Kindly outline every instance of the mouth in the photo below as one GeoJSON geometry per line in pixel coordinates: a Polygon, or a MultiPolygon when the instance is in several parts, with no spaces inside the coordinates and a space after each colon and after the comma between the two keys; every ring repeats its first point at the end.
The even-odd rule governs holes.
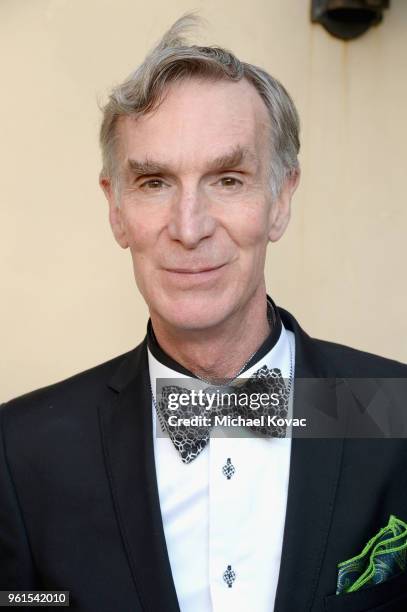
{"type": "Polygon", "coordinates": [[[227,265],[226,263],[216,266],[204,266],[197,268],[192,267],[188,268],[184,267],[165,269],[168,278],[171,283],[183,288],[194,286],[200,286],[215,283],[220,279],[227,265]]]}
{"type": "Polygon", "coordinates": [[[176,268],[166,269],[167,272],[178,274],[193,275],[197,275],[216,271],[224,267],[227,264],[222,264],[217,266],[209,266],[196,269],[194,268],[176,268]]]}

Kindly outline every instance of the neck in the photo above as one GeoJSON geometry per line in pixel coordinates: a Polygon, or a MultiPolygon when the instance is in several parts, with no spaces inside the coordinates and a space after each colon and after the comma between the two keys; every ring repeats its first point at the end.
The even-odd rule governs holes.
{"type": "Polygon", "coordinates": [[[151,320],[157,341],[163,350],[176,361],[197,376],[207,380],[218,381],[234,378],[266,339],[271,331],[267,316],[267,308],[266,293],[264,289],[264,294],[253,299],[246,307],[215,327],[208,330],[184,330],[174,329],[159,317],[151,313],[151,320]]]}

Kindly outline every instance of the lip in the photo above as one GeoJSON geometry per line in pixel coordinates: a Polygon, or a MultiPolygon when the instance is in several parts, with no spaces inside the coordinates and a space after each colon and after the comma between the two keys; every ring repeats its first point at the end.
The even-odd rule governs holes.
{"type": "Polygon", "coordinates": [[[215,267],[203,267],[198,269],[188,268],[177,268],[165,269],[165,272],[170,283],[183,289],[200,286],[199,287],[211,285],[218,282],[222,276],[227,265],[226,263],[215,267]]]}
{"type": "Polygon", "coordinates": [[[166,271],[172,273],[176,274],[189,275],[199,275],[214,272],[222,268],[227,264],[220,264],[222,265],[211,267],[206,267],[198,269],[178,268],[166,269],[166,271]]]}

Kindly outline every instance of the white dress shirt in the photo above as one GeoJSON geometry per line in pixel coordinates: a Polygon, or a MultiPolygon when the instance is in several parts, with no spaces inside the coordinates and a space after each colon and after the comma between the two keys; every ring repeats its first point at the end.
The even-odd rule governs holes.
{"type": "MultiPolygon", "coordinates": [[[[273,612],[280,565],[287,499],[291,445],[291,438],[266,438],[245,428],[243,437],[229,437],[239,435],[236,427],[232,433],[220,427],[213,427],[209,443],[191,463],[185,465],[167,433],[163,433],[152,402],[155,462],[162,519],[172,573],[181,612],[248,612],[273,612]],[[222,471],[227,464],[233,473],[222,471]]],[[[282,327],[280,337],[271,350],[241,376],[248,378],[263,365],[280,369],[285,380],[294,375],[294,334],[282,327]]],[[[160,363],[148,350],[150,380],[155,393],[157,378],[185,378],[185,376],[160,363]]],[[[292,412],[292,402],[290,402],[288,417],[292,412]]]]}

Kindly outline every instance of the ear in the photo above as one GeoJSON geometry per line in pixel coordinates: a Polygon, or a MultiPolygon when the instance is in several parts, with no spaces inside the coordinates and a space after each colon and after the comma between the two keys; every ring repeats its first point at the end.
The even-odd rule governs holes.
{"type": "Polygon", "coordinates": [[[122,212],[116,201],[116,199],[111,179],[100,175],[99,183],[105,195],[109,205],[109,219],[112,231],[117,242],[124,249],[129,247],[122,217],[122,212]]]}
{"type": "Polygon", "coordinates": [[[291,199],[298,186],[300,179],[300,168],[292,171],[286,178],[283,186],[277,198],[272,202],[270,212],[269,237],[270,241],[275,242],[282,237],[290,219],[291,209],[291,199]]]}

